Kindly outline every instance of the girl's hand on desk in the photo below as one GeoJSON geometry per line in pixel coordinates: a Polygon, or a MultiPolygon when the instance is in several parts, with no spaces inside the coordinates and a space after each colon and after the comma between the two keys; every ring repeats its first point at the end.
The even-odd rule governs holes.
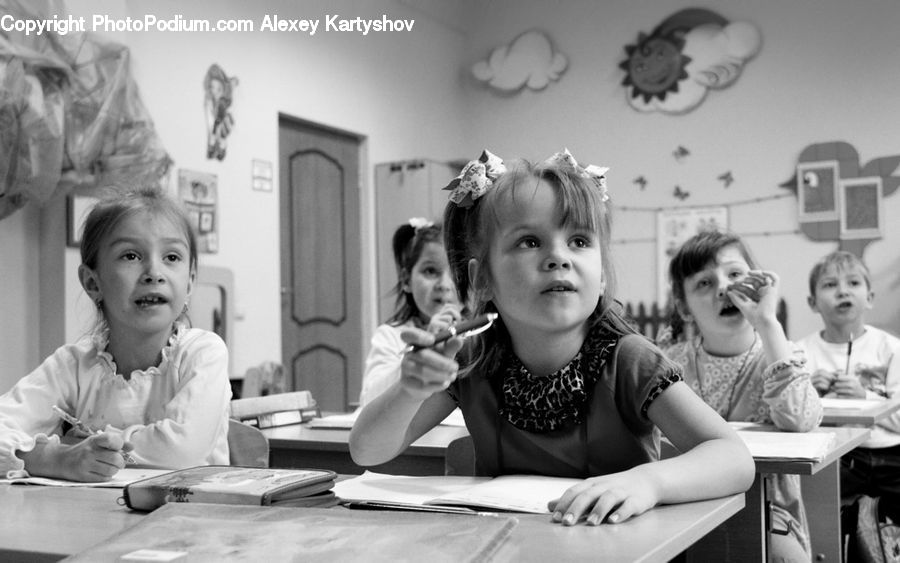
{"type": "Polygon", "coordinates": [[[624,472],[590,478],[566,491],[560,498],[550,502],[548,506],[553,513],[553,521],[568,525],[575,525],[580,519],[585,518],[588,525],[598,525],[604,522],[613,523],[621,523],[633,516],[640,515],[656,505],[651,484],[630,472],[624,472]]]}
{"type": "Polygon", "coordinates": [[[68,468],[68,479],[85,482],[95,482],[106,481],[112,478],[126,463],[122,453],[132,450],[133,446],[122,438],[121,434],[104,432],[86,438],[77,444],[69,446],[61,446],[66,449],[62,460],[68,468]]]}
{"type": "MultiPolygon", "coordinates": [[[[423,400],[436,392],[444,390],[457,378],[459,365],[453,358],[462,346],[462,338],[452,338],[432,348],[426,348],[405,353],[401,365],[400,385],[406,391],[415,397],[423,400]]],[[[428,332],[413,328],[402,330],[401,337],[407,344],[419,346],[432,346],[434,342],[434,335],[428,332]]]]}

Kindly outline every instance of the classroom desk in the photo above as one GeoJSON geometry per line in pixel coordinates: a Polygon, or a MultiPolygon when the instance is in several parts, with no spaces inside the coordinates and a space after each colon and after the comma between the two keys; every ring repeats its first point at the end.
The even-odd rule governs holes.
{"type": "Polygon", "coordinates": [[[823,425],[857,425],[872,426],[900,410],[900,397],[896,397],[886,400],[878,400],[870,401],[850,399],[823,399],[823,425]],[[856,408],[838,407],[839,402],[844,402],[856,408]]]}
{"type": "MultiPolygon", "coordinates": [[[[519,520],[510,537],[496,554],[496,561],[528,561],[569,560],[657,562],[669,561],[711,530],[741,510],[744,505],[743,494],[700,502],[656,507],[637,518],[618,525],[565,527],[550,523],[548,515],[515,514],[519,520]]],[[[138,522],[145,515],[115,504],[122,491],[115,489],[65,488],[12,485],[0,485],[0,505],[3,509],[0,519],[0,561],[55,561],[83,550],[138,522]]],[[[371,518],[378,519],[378,511],[358,511],[371,518]]],[[[340,506],[329,510],[346,510],[340,506]]]]}
{"type": "Polygon", "coordinates": [[[463,427],[438,425],[413,443],[407,450],[394,459],[384,464],[365,468],[357,465],[350,459],[348,440],[350,431],[346,429],[311,428],[304,424],[290,425],[265,429],[261,432],[268,438],[270,446],[270,466],[277,468],[306,468],[310,467],[330,469],[340,474],[361,474],[366,469],[380,473],[402,475],[444,475],[447,445],[456,438],[467,436],[469,432],[463,427]]]}
{"type": "MultiPolygon", "coordinates": [[[[797,474],[801,476],[801,485],[809,523],[813,557],[815,562],[841,563],[840,520],[840,457],[866,440],[870,432],[868,428],[836,427],[821,427],[812,431],[832,433],[835,437],[822,461],[790,461],[756,460],[756,477],[751,488],[747,493],[746,508],[724,525],[698,542],[689,552],[688,561],[701,561],[724,560],[723,555],[727,555],[729,561],[767,561],[768,539],[766,517],[766,501],[767,495],[764,474],[797,474]],[[730,546],[727,554],[721,553],[722,546],[730,546]]],[[[762,431],[775,431],[774,426],[756,425],[756,429],[762,431]]],[[[752,431],[751,427],[740,431],[752,431]]]]}

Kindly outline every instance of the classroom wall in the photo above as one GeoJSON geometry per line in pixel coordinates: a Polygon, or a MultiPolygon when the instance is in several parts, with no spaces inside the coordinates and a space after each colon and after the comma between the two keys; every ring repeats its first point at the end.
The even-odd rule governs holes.
{"type": "MultiPolygon", "coordinates": [[[[277,115],[281,112],[367,137],[362,191],[366,209],[363,232],[366,331],[376,325],[372,199],[374,163],[413,158],[475,158],[483,146],[502,156],[542,158],[566,146],[582,161],[610,166],[609,188],[617,206],[648,208],[652,211],[619,211],[616,216],[614,254],[619,274],[620,297],[628,302],[656,300],[655,208],[728,204],[785,192],[777,185],[792,177],[798,154],[810,143],[846,140],[857,148],[863,161],[900,153],[900,112],[896,112],[900,44],[894,38],[900,19],[894,0],[796,0],[775,3],[762,0],[722,0],[701,3],[729,19],[753,22],[762,32],[763,48],[732,87],[711,93],[698,108],[684,115],[644,114],[629,108],[621,84],[624,47],[678,9],[699,4],[680,1],[623,0],[546,2],[539,0],[474,0],[280,1],[264,2],[95,0],[66,3],[73,14],[141,15],[150,11],[160,17],[259,18],[265,13],[295,18],[320,18],[335,12],[350,16],[416,18],[415,32],[401,35],[277,34],[208,35],[160,33],[111,33],[132,49],[133,74],[175,167],[215,173],[219,179],[221,252],[200,257],[203,263],[232,268],[236,282],[235,373],[280,355],[278,186],[270,194],[250,189],[251,159],[272,160],[277,178],[277,115]],[[562,78],[542,91],[495,95],[469,77],[468,67],[533,26],[546,31],[570,62],[562,78]],[[202,79],[212,62],[240,80],[232,110],[236,122],[224,162],[206,160],[202,79]],[[692,192],[682,204],[670,196],[675,183],[692,192]],[[736,180],[727,190],[714,178],[728,169],[736,180]],[[679,163],[671,154],[680,145],[692,153],[679,163]],[[644,191],[631,182],[641,174],[649,179],[644,191]]],[[[13,323],[0,323],[0,392],[6,389],[44,355],[35,348],[40,333],[31,313],[38,307],[34,212],[27,210],[0,222],[0,312],[13,323]]],[[[814,261],[837,245],[811,241],[796,233],[796,200],[787,198],[730,208],[731,229],[743,234],[761,263],[780,274],[789,309],[789,335],[797,338],[819,327],[819,320],[806,307],[806,274],[814,261]]],[[[877,300],[870,321],[900,334],[900,227],[887,221],[884,239],[870,244],[864,255],[872,270],[877,300]]],[[[91,309],[76,280],[77,252],[69,249],[58,274],[67,276],[62,301],[39,306],[65,309],[66,340],[82,334],[91,309]]],[[[886,218],[900,217],[900,192],[885,199],[886,218]]]]}
{"type": "MultiPolygon", "coordinates": [[[[467,151],[474,157],[484,146],[499,155],[541,159],[567,146],[580,161],[611,166],[607,182],[615,205],[647,208],[718,205],[787,193],[778,185],[792,178],[799,154],[808,144],[844,140],[856,147],[863,162],[882,156],[900,155],[900,97],[900,43],[896,38],[900,15],[896,0],[791,0],[785,3],[762,0],[671,1],[625,0],[546,2],[538,0],[495,0],[481,4],[468,50],[468,63],[484,59],[493,48],[510,42],[522,31],[535,27],[544,30],[570,62],[561,79],[539,92],[526,91],[510,96],[492,95],[472,79],[466,82],[466,107],[474,108],[467,151]],[[633,44],[639,32],[648,33],[668,16],[685,7],[706,7],[730,20],[754,23],[762,33],[762,48],[731,87],[709,92],[703,104],[683,115],[636,112],[626,102],[619,63],[625,59],[625,45],[633,44]],[[692,193],[683,203],[671,195],[676,184],[692,193]],[[716,176],[731,170],[735,182],[726,190],[716,176]],[[681,145],[691,154],[677,162],[672,153],[681,145]],[[649,180],[643,191],[632,181],[641,174],[649,180]]],[[[731,207],[730,228],[744,236],[761,265],[780,274],[789,314],[789,335],[799,339],[822,324],[806,304],[808,272],[816,259],[837,247],[837,243],[815,242],[797,233],[796,197],[731,207]]],[[[614,233],[620,297],[627,301],[656,300],[656,212],[620,210],[615,216],[614,233]]],[[[870,244],[863,255],[872,271],[876,305],[867,319],[900,334],[900,226],[890,218],[900,217],[900,190],[885,199],[885,237],[870,244]]]]}

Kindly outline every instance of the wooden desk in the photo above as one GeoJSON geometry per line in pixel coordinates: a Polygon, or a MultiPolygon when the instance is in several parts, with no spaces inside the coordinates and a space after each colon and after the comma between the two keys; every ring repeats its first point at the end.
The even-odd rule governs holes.
{"type": "Polygon", "coordinates": [[[900,398],[896,397],[886,400],[827,399],[823,399],[823,425],[857,425],[872,426],[900,410],[900,398]],[[856,407],[854,408],[837,407],[841,402],[856,407]]]}
{"type": "MultiPolygon", "coordinates": [[[[657,562],[669,561],[711,530],[741,510],[744,505],[743,494],[719,499],[657,507],[639,517],[619,525],[565,527],[549,522],[549,515],[515,515],[519,522],[496,556],[497,561],[526,561],[571,560],[657,562]]],[[[0,504],[3,508],[0,518],[0,560],[31,561],[55,561],[85,549],[140,521],[144,513],[132,512],[115,504],[121,490],[0,485],[0,504]]],[[[361,518],[377,520],[380,513],[376,511],[358,511],[361,518]]],[[[329,510],[346,510],[338,507],[329,510]]]]}
{"type": "MultiPolygon", "coordinates": [[[[801,474],[801,485],[809,523],[813,557],[816,562],[841,563],[840,524],[840,457],[868,439],[869,432],[868,428],[836,427],[818,428],[812,431],[832,433],[835,437],[822,461],[783,461],[761,460],[756,462],[756,478],[752,487],[747,493],[746,508],[724,526],[710,534],[692,548],[688,560],[693,561],[723,560],[721,546],[729,546],[727,557],[731,560],[752,561],[767,561],[768,533],[765,520],[767,495],[764,476],[768,474],[801,474]]],[[[758,425],[757,430],[774,431],[772,426],[758,425]]],[[[740,431],[753,431],[748,428],[740,431]]]]}
{"type": "Polygon", "coordinates": [[[340,474],[360,474],[367,469],[381,473],[403,475],[444,475],[447,445],[455,439],[469,434],[464,427],[438,425],[429,431],[396,458],[384,464],[366,468],[356,465],[350,457],[348,441],[350,431],[346,429],[331,429],[311,428],[302,424],[263,429],[262,433],[270,440],[270,466],[280,468],[320,468],[333,470],[340,474]]]}

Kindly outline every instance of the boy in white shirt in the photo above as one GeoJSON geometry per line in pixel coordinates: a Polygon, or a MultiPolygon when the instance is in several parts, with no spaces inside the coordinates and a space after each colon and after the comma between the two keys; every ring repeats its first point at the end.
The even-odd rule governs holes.
{"type": "MultiPolygon", "coordinates": [[[[850,252],[836,251],[826,256],[814,265],[810,273],[808,302],[812,310],[821,315],[825,329],[812,333],[798,342],[806,351],[813,384],[820,394],[827,397],[848,398],[887,399],[900,391],[900,359],[892,361],[900,350],[900,339],[883,330],[864,324],[865,311],[872,308],[874,298],[868,269],[861,260],[850,252]]],[[[900,500],[900,411],[874,426],[870,438],[859,447],[841,458],[841,489],[844,496],[863,494],[882,497],[896,508],[900,500]]]]}

